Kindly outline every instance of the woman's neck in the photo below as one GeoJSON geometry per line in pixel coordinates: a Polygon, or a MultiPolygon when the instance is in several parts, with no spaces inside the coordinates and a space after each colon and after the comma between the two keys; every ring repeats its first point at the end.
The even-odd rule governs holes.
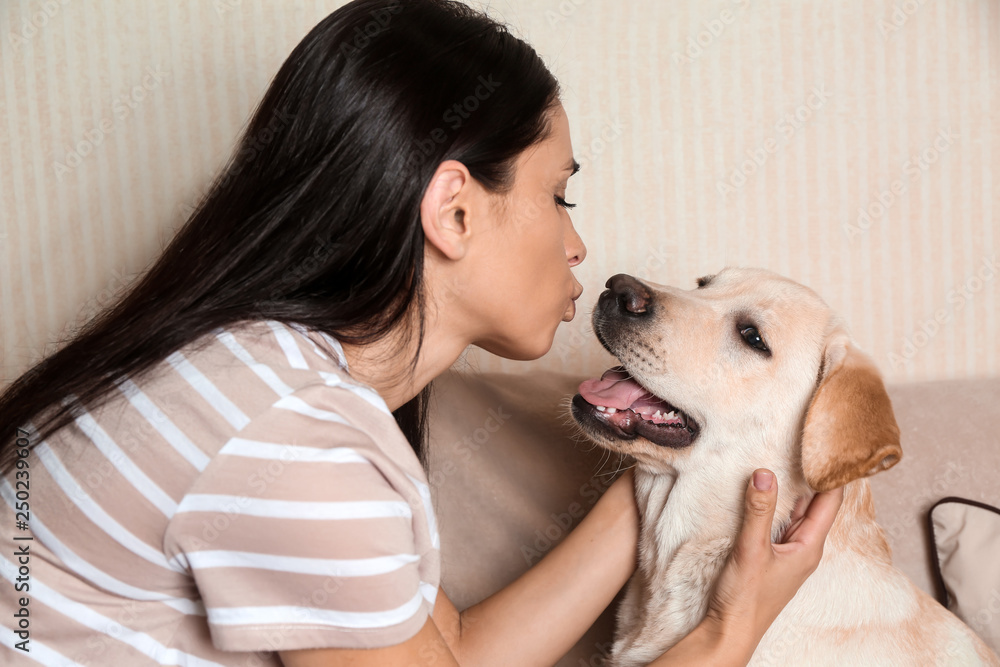
{"type": "Polygon", "coordinates": [[[444,327],[433,326],[428,321],[416,365],[411,374],[411,365],[417,349],[416,333],[405,344],[401,334],[393,332],[379,340],[368,344],[356,345],[341,342],[351,377],[370,386],[383,398],[390,410],[394,411],[418,395],[420,391],[436,377],[452,366],[469,344],[464,338],[447,332],[444,327]]]}

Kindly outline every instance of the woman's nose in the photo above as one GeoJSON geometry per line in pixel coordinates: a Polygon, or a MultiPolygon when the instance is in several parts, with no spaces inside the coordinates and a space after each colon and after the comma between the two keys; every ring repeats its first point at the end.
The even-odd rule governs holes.
{"type": "Polygon", "coordinates": [[[575,266],[579,264],[585,259],[587,252],[584,242],[570,222],[570,237],[566,246],[567,250],[567,256],[570,266],[575,266]]]}

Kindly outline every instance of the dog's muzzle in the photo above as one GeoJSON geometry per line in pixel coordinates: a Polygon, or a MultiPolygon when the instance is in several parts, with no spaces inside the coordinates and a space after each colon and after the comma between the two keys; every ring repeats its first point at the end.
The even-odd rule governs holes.
{"type": "Polygon", "coordinates": [[[606,289],[600,296],[598,302],[598,308],[605,317],[610,318],[620,317],[635,318],[647,317],[651,314],[653,299],[649,289],[634,277],[626,274],[615,274],[606,283],[606,289]]]}
{"type": "MultiPolygon", "coordinates": [[[[656,396],[636,381],[623,365],[607,370],[601,377],[584,381],[572,402],[572,415],[582,426],[613,440],[629,440],[640,436],[657,445],[677,449],[690,445],[697,436],[700,429],[699,425],[685,413],[661,397],[656,396]]],[[[619,335],[622,331],[634,334],[638,323],[653,322],[657,304],[651,289],[635,278],[626,274],[616,274],[607,281],[605,290],[600,296],[594,314],[594,331],[600,341],[609,352],[618,356],[619,352],[609,342],[621,343],[619,335]]]]}

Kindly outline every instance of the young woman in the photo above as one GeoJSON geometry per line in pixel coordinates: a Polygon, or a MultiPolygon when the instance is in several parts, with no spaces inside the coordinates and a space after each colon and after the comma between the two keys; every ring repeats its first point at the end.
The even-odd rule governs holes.
{"type": "MultiPolygon", "coordinates": [[[[3,596],[3,664],[362,665],[548,665],[558,660],[597,618],[634,570],[638,525],[630,472],[616,481],[571,535],[514,584],[460,613],[441,589],[437,533],[421,457],[428,386],[471,344],[511,359],[535,359],[548,351],[559,323],[573,318],[581,288],[571,271],[587,253],[570,220],[565,192],[576,165],[557,83],[531,48],[484,15],[450,0],[358,0],[334,12],[303,38],[276,75],[225,170],[166,251],[123,300],[9,387],[0,399],[0,434],[5,474],[0,532],[26,556],[0,556],[3,577],[18,593],[3,596]]],[[[748,488],[745,526],[702,625],[653,664],[745,665],[767,627],[816,565],[842,496],[837,492],[818,495],[783,545],[768,540],[777,487],[768,471],[758,471],[748,488]]]]}

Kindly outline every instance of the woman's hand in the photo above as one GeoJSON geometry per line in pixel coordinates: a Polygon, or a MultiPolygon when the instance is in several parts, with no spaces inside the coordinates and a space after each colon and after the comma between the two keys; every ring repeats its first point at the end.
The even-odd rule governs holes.
{"type": "Polygon", "coordinates": [[[746,492],[744,523],[733,552],[717,583],[704,624],[709,634],[725,638],[725,645],[743,647],[744,659],[733,663],[745,665],[768,628],[806,579],[819,565],[826,537],[832,526],[843,499],[843,488],[816,494],[807,508],[797,507],[792,522],[781,543],[772,543],[770,533],[777,500],[777,482],[774,474],[765,469],[757,469],[752,477],[746,492]]]}
{"type": "Polygon", "coordinates": [[[843,500],[843,488],[817,494],[806,509],[800,502],[793,513],[792,521],[781,543],[771,543],[770,532],[777,501],[777,483],[772,472],[759,468],[751,478],[746,493],[744,522],[733,551],[717,582],[705,619],[690,633],[653,663],[656,667],[705,664],[745,667],[768,628],[806,579],[819,566],[825,540],[843,500]]]}

